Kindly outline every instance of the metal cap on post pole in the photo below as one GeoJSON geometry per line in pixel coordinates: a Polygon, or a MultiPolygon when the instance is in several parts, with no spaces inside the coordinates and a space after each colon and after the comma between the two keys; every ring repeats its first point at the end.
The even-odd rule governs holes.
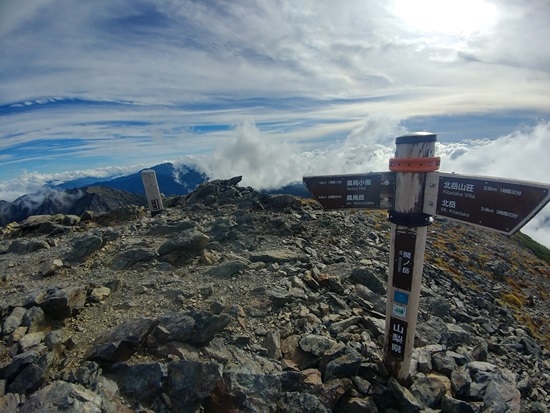
{"type": "Polygon", "coordinates": [[[431,225],[432,217],[423,212],[426,174],[439,168],[440,158],[434,157],[436,137],[433,133],[420,132],[396,138],[396,147],[395,158],[390,160],[390,170],[396,172],[396,183],[394,209],[388,212],[391,223],[391,239],[384,350],[384,362],[390,374],[402,382],[408,378],[415,335],[420,293],[427,229],[427,225],[431,225]]]}

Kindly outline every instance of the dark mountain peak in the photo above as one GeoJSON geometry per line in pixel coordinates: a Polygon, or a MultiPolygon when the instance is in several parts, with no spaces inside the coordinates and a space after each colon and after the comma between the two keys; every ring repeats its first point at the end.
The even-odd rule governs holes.
{"type": "Polygon", "coordinates": [[[106,212],[119,207],[130,205],[145,205],[146,201],[144,196],[130,193],[113,188],[92,186],[81,188],[64,190],[56,188],[46,187],[40,192],[28,194],[18,198],[13,202],[0,201],[0,225],[4,226],[11,222],[19,222],[33,215],[47,215],[62,214],[81,215],[84,211],[106,212]]]}
{"type": "Polygon", "coordinates": [[[108,187],[117,189],[136,194],[145,194],[141,176],[141,172],[145,169],[151,169],[155,171],[160,190],[165,196],[176,195],[186,195],[198,186],[199,184],[208,180],[208,176],[201,172],[193,166],[184,164],[176,166],[168,162],[162,164],[156,165],[150,168],[145,168],[135,173],[120,177],[112,177],[100,180],[91,178],[80,178],[76,180],[66,182],[58,186],[65,189],[74,188],[78,188],[84,186],[95,186],[108,187]]]}

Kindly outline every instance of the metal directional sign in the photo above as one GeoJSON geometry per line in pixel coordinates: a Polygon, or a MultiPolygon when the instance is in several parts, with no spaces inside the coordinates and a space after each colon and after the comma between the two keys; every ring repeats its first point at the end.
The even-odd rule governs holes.
{"type": "Polygon", "coordinates": [[[436,215],[491,229],[502,233],[511,234],[523,227],[528,221],[550,201],[550,185],[513,180],[465,176],[454,174],[433,172],[427,174],[427,184],[425,189],[424,212],[431,215],[436,215]]]}
{"type": "Polygon", "coordinates": [[[321,204],[324,209],[389,209],[393,207],[394,194],[395,190],[395,173],[391,172],[378,173],[304,177],[303,181],[308,190],[312,193],[317,201],[321,204]]]}

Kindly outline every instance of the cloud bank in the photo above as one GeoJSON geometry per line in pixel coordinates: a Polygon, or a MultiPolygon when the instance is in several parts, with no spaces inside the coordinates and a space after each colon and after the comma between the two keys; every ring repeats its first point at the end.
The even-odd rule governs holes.
{"type": "Polygon", "coordinates": [[[392,150],[388,145],[394,137],[406,132],[397,119],[373,116],[366,119],[342,141],[331,144],[324,148],[306,152],[296,143],[263,133],[251,122],[245,122],[236,128],[233,136],[218,146],[211,155],[195,157],[196,164],[210,176],[226,178],[238,175],[243,175],[243,184],[258,188],[277,188],[289,183],[300,181],[304,175],[349,173],[364,172],[366,167],[382,171],[392,150]]]}
{"type": "Polygon", "coordinates": [[[75,170],[49,174],[47,173],[32,172],[26,171],[18,177],[4,182],[0,182],[0,200],[11,201],[24,195],[29,194],[40,193],[46,184],[51,184],[53,185],[80,178],[91,177],[103,178],[121,176],[136,172],[145,167],[145,165],[135,165],[127,167],[111,167],[83,170],[75,170]]]}
{"type": "MultiPolygon", "coordinates": [[[[306,175],[322,175],[387,171],[388,160],[394,153],[394,138],[408,132],[397,119],[376,116],[367,118],[342,141],[314,151],[303,151],[297,144],[286,142],[277,142],[277,138],[261,133],[253,123],[246,123],[236,128],[232,137],[218,147],[212,156],[194,158],[197,165],[212,177],[227,178],[238,175],[243,175],[243,184],[258,188],[276,188],[286,184],[299,181],[306,175]]],[[[467,140],[455,143],[437,143],[436,152],[442,159],[442,171],[471,175],[488,176],[546,183],[550,185],[550,164],[546,155],[550,138],[550,121],[541,121],[536,126],[519,130],[494,140],[467,140]]],[[[550,206],[546,206],[522,231],[544,244],[550,247],[550,206]]]]}

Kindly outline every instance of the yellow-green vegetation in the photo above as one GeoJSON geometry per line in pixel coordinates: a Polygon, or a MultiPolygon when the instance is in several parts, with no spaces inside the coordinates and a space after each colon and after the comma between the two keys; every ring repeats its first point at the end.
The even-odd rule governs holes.
{"type": "Polygon", "coordinates": [[[537,257],[543,260],[550,265],[550,249],[539,243],[524,233],[518,232],[510,238],[515,241],[520,245],[530,250],[537,257]]]}
{"type": "Polygon", "coordinates": [[[531,334],[538,340],[540,344],[546,348],[550,348],[550,330],[548,324],[549,319],[543,320],[534,320],[528,313],[523,312],[521,313],[515,314],[515,318],[530,331],[531,334]]]}
{"type": "MultiPolygon", "coordinates": [[[[454,263],[453,261],[449,262],[444,256],[439,255],[434,257],[427,255],[426,258],[426,262],[434,265],[440,269],[444,271],[450,275],[456,280],[460,280],[461,283],[466,283],[466,280],[462,280],[462,275],[457,267],[453,265],[454,263]]],[[[469,286],[475,289],[477,289],[477,286],[469,286]]]]}
{"type": "Polygon", "coordinates": [[[523,287],[524,288],[527,288],[528,286],[523,280],[516,278],[508,277],[506,281],[507,281],[507,284],[511,286],[514,291],[521,291],[523,287]]]}
{"type": "Polygon", "coordinates": [[[516,293],[507,293],[502,296],[502,301],[514,308],[518,309],[522,307],[525,301],[525,299],[518,294],[516,293]]]}
{"type": "Polygon", "coordinates": [[[299,198],[300,201],[303,206],[311,206],[315,205],[319,207],[320,207],[320,204],[314,199],[316,198],[299,198]]]}
{"type": "Polygon", "coordinates": [[[441,256],[437,256],[430,259],[430,261],[435,265],[441,268],[442,269],[449,271],[450,269],[446,260],[441,256]]]}

